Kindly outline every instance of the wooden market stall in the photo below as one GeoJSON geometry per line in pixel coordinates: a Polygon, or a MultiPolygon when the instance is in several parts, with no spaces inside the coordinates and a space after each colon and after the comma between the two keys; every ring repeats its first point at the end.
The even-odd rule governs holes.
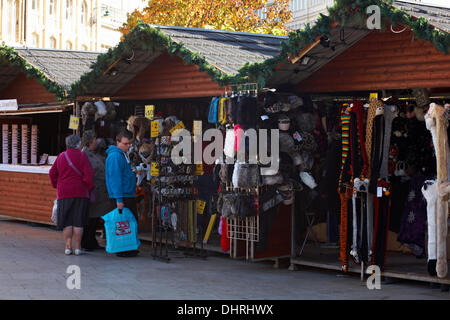
{"type": "MultiPolygon", "coordinates": [[[[212,98],[228,95],[239,85],[247,83],[246,76],[239,73],[239,69],[245,64],[256,63],[274,56],[279,52],[281,43],[287,37],[236,32],[140,24],[114,49],[99,57],[97,63],[92,66],[92,70],[72,86],[73,97],[81,107],[87,102],[103,100],[120,104],[117,110],[118,117],[124,126],[130,116],[144,116],[145,106],[154,106],[154,115],[160,114],[164,117],[175,116],[184,123],[187,129],[192,130],[194,120],[202,121],[204,130],[215,125],[208,123],[208,112],[212,98]]],[[[290,224],[289,213],[291,207],[281,208],[273,226],[266,250],[254,254],[250,259],[285,256],[289,256],[289,250],[286,246],[290,241],[290,234],[279,233],[279,225],[290,224]]],[[[199,215],[205,230],[211,220],[211,238],[201,236],[194,241],[181,241],[176,245],[188,247],[201,245],[208,250],[223,252],[220,246],[220,237],[217,233],[218,219],[210,220],[209,216],[205,219],[199,215]]],[[[154,242],[158,241],[151,233],[151,198],[141,207],[145,211],[139,213],[140,238],[154,242]]],[[[245,250],[240,247],[239,252],[229,252],[233,257],[245,256],[245,250]]],[[[210,168],[207,174],[213,174],[210,168]]]]}
{"type": "MultiPolygon", "coordinates": [[[[450,49],[450,9],[442,7],[399,1],[395,1],[392,5],[379,1],[382,26],[381,30],[368,30],[367,25],[367,16],[363,0],[356,9],[351,1],[339,1],[329,10],[328,15],[321,16],[310,30],[297,31],[296,37],[291,37],[286,50],[275,60],[265,62],[273,67],[271,75],[266,78],[265,86],[281,91],[294,92],[302,96],[309,95],[316,105],[330,104],[341,105],[346,102],[350,105],[355,99],[368,103],[370,94],[375,94],[384,101],[419,105],[423,101],[427,102],[424,112],[432,101],[443,105],[450,100],[450,57],[448,53],[450,49]]],[[[328,224],[313,213],[299,215],[298,208],[294,208],[292,218],[291,269],[295,270],[299,266],[308,266],[339,271],[343,270],[339,249],[339,238],[335,246],[324,246],[323,243],[328,241],[326,231],[328,224]]],[[[429,274],[424,256],[414,256],[407,246],[397,241],[399,235],[395,232],[388,230],[388,252],[382,275],[392,278],[406,279],[446,284],[450,284],[450,277],[439,278],[429,274]]],[[[350,259],[348,271],[364,275],[367,265],[353,263],[350,259]]],[[[368,7],[374,1],[366,1],[368,7]]],[[[404,113],[411,113],[412,108],[404,113]]],[[[415,220],[410,216],[410,223],[415,220]]],[[[397,216],[402,212],[394,212],[397,216]]],[[[326,118],[327,122],[334,119],[326,118]]]]}
{"type": "Polygon", "coordinates": [[[48,174],[53,158],[65,149],[64,137],[73,132],[68,129],[69,118],[73,111],[73,104],[67,98],[66,91],[69,85],[87,70],[98,54],[90,52],[12,48],[0,45],[0,116],[0,125],[2,129],[2,160],[0,164],[0,215],[26,221],[47,224],[53,224],[50,218],[56,192],[51,185],[48,174]]]}

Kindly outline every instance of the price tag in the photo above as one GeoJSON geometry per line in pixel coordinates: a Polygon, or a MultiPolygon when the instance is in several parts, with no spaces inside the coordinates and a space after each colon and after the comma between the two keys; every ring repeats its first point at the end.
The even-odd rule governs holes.
{"type": "Polygon", "coordinates": [[[151,137],[154,138],[158,137],[159,135],[159,121],[156,120],[151,122],[151,137]]]}
{"type": "Polygon", "coordinates": [[[79,119],[80,121],[79,117],[78,117],[71,115],[70,118],[69,125],[69,129],[74,130],[78,130],[79,126],[79,119]]]}
{"type": "Polygon", "coordinates": [[[380,198],[383,196],[383,189],[382,187],[378,187],[377,190],[377,197],[380,198]]]}
{"type": "Polygon", "coordinates": [[[193,174],[198,175],[202,175],[204,174],[203,169],[203,164],[196,164],[195,171],[195,173],[193,174]]]}
{"type": "Polygon", "coordinates": [[[173,127],[170,131],[171,134],[173,134],[173,132],[179,129],[184,129],[185,127],[182,121],[179,121],[177,125],[173,127]]]}
{"type": "Polygon", "coordinates": [[[296,131],[293,135],[293,138],[299,142],[303,141],[302,140],[302,136],[296,131]]]}
{"type": "Polygon", "coordinates": [[[206,203],[205,201],[197,200],[196,202],[197,214],[203,214],[204,212],[204,208],[205,210],[206,203]]]}
{"type": "Polygon", "coordinates": [[[197,142],[202,136],[202,121],[194,121],[193,124],[193,130],[194,138],[194,142],[197,142]]]}
{"type": "Polygon", "coordinates": [[[146,105],[145,108],[145,117],[151,120],[153,120],[154,116],[155,106],[153,105],[146,105]]]}
{"type": "Polygon", "coordinates": [[[373,101],[371,100],[374,99],[378,100],[378,93],[370,93],[370,96],[369,101],[373,101]]]}
{"type": "Polygon", "coordinates": [[[151,176],[154,177],[160,176],[159,175],[159,170],[157,166],[159,165],[156,162],[152,162],[151,165],[151,176]]]}
{"type": "Polygon", "coordinates": [[[193,124],[193,132],[195,136],[201,136],[202,134],[202,121],[194,121],[193,124]]]}

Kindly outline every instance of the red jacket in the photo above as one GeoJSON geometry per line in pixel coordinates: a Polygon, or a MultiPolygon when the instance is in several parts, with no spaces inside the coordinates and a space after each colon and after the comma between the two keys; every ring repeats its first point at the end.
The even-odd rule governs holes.
{"type": "Polygon", "coordinates": [[[94,171],[86,155],[78,149],[69,149],[66,151],[73,165],[83,174],[83,178],[71,167],[66,159],[65,155],[62,152],[58,157],[50,170],[49,175],[52,186],[57,189],[57,199],[74,198],[89,198],[89,191],[94,188],[94,171]]]}

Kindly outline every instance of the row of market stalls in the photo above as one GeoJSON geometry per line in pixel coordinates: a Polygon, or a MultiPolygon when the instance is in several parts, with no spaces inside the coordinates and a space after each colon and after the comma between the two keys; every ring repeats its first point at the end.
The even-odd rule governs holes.
{"type": "MultiPolygon", "coordinates": [[[[37,124],[39,128],[39,157],[46,152],[50,159],[61,151],[71,114],[80,118],[76,133],[93,128],[107,143],[122,126],[133,130],[136,142],[131,157],[138,180],[140,238],[153,241],[155,256],[167,258],[167,246],[204,248],[229,253],[232,258],[244,257],[249,260],[289,258],[293,269],[302,265],[363,274],[370,264],[381,266],[384,276],[450,284],[445,268],[447,261],[447,215],[432,213],[426,191],[443,183],[447,178],[434,182],[440,165],[435,156],[439,151],[424,118],[431,103],[439,105],[432,110],[441,110],[450,97],[450,66],[450,9],[397,1],[392,4],[379,1],[337,1],[327,16],[322,15],[311,28],[296,31],[287,37],[141,24],[106,54],[1,48],[0,100],[17,99],[19,109],[2,113],[2,124],[37,124]],[[174,146],[171,135],[172,129],[185,128],[193,138],[210,128],[223,131],[225,156],[234,159],[239,152],[248,153],[253,143],[236,143],[235,137],[240,129],[279,129],[279,170],[262,176],[263,163],[245,163],[232,165],[201,162],[174,166],[169,156],[174,146]],[[382,30],[368,30],[366,8],[374,4],[380,7],[382,30]]],[[[6,163],[1,169],[0,214],[50,224],[50,211],[54,195],[45,174],[46,166],[6,163]]],[[[204,142],[199,149],[208,149],[204,142]]]]}

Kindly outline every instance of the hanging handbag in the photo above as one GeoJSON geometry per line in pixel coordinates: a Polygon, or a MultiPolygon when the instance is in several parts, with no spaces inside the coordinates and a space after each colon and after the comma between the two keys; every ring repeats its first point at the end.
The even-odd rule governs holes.
{"type": "MultiPolygon", "coordinates": [[[[74,166],[66,152],[64,152],[65,157],[71,167],[79,176],[83,178],[83,174],[74,166]]],[[[93,203],[96,201],[95,191],[95,188],[91,190],[93,191],[89,191],[89,200],[92,204],[93,203]]]]}
{"type": "Polygon", "coordinates": [[[237,216],[243,220],[248,217],[251,217],[256,216],[255,200],[253,196],[251,195],[243,194],[239,194],[236,201],[237,205],[237,216]]]}
{"type": "Polygon", "coordinates": [[[259,168],[257,164],[240,164],[236,169],[236,165],[235,167],[236,173],[236,186],[239,188],[246,188],[244,189],[258,187],[259,183],[259,176],[260,172],[259,168]]]}

